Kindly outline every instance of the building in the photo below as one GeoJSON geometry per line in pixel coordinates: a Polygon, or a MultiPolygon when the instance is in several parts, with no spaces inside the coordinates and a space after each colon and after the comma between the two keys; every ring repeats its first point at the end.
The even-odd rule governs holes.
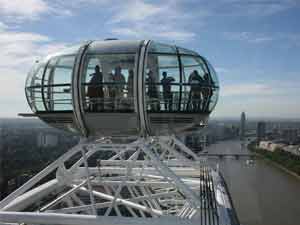
{"type": "Polygon", "coordinates": [[[297,156],[300,156],[300,146],[298,145],[286,145],[288,146],[284,146],[283,150],[297,156]]]}
{"type": "Polygon", "coordinates": [[[259,144],[259,148],[269,151],[273,152],[277,149],[282,149],[283,151],[283,148],[287,145],[280,143],[275,143],[271,141],[260,141],[259,144]]]}
{"type": "Polygon", "coordinates": [[[54,134],[55,133],[40,132],[37,138],[37,146],[40,147],[53,147],[57,146],[58,142],[58,135],[54,134]]]}
{"type": "Polygon", "coordinates": [[[282,138],[287,142],[290,144],[294,144],[297,143],[298,139],[298,130],[296,129],[283,129],[282,132],[282,138]]]}
{"type": "Polygon", "coordinates": [[[265,139],[266,135],[266,123],[262,121],[261,121],[257,123],[257,143],[258,143],[263,140],[265,139]]]}
{"type": "Polygon", "coordinates": [[[282,143],[278,143],[271,141],[260,141],[259,144],[259,148],[272,152],[273,152],[277,149],[279,149],[283,151],[287,152],[296,156],[300,156],[300,146],[298,145],[289,145],[282,143]]]}
{"type": "Polygon", "coordinates": [[[240,139],[243,140],[244,140],[245,136],[246,122],[246,117],[245,112],[242,112],[241,114],[240,129],[240,139]]]}

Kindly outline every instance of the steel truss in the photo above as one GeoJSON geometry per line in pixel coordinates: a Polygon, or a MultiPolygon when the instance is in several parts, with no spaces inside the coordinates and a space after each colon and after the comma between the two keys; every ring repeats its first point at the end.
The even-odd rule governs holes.
{"type": "Polygon", "coordinates": [[[105,138],[94,141],[83,140],[23,185],[0,202],[0,219],[1,223],[44,224],[99,224],[103,225],[146,224],[170,224],[174,225],[185,224],[197,225],[202,224],[219,224],[219,218],[215,198],[213,182],[210,169],[202,165],[198,156],[174,137],[150,137],[148,138],[141,138],[129,144],[115,144],[109,139],[105,138]]]}

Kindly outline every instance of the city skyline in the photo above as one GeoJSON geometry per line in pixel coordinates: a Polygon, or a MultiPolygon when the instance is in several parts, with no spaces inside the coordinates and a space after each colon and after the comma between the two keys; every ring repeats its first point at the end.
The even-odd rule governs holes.
{"type": "Polygon", "coordinates": [[[221,88],[219,102],[211,118],[230,117],[238,117],[243,110],[251,117],[299,118],[300,110],[296,97],[300,94],[299,81],[299,72],[300,66],[297,60],[300,56],[300,29],[298,25],[300,4],[295,1],[274,1],[267,2],[251,1],[241,2],[221,0],[211,3],[197,0],[183,1],[143,1],[139,0],[125,1],[90,0],[84,1],[78,0],[70,2],[35,0],[22,1],[16,0],[0,0],[0,43],[3,48],[0,54],[0,77],[1,89],[0,102],[1,108],[0,117],[16,117],[18,113],[31,112],[25,99],[24,88],[25,79],[31,65],[42,56],[81,41],[91,39],[104,39],[110,37],[115,37],[121,39],[136,39],[147,38],[175,44],[195,50],[209,59],[218,72],[221,88]]]}

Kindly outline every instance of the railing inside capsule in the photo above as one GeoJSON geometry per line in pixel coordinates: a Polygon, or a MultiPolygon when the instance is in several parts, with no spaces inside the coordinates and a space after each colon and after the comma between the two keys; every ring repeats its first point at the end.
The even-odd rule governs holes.
{"type": "MultiPolygon", "coordinates": [[[[216,102],[218,87],[209,85],[189,84],[172,83],[169,87],[169,91],[165,91],[166,87],[160,83],[154,83],[152,84],[146,83],[146,108],[148,112],[153,113],[169,112],[170,113],[174,112],[193,113],[197,112],[202,113],[209,112],[216,102]]],[[[94,84],[88,83],[82,83],[82,92],[84,96],[84,109],[88,112],[123,112],[127,113],[134,112],[134,106],[133,87],[128,83],[103,82],[94,84]]],[[[27,96],[31,104],[35,105],[41,111],[65,111],[72,110],[71,84],[54,84],[50,85],[37,85],[26,87],[27,96]]]]}
{"type": "Polygon", "coordinates": [[[166,91],[167,87],[160,83],[148,84],[146,82],[146,95],[147,111],[151,113],[159,113],[164,112],[173,113],[203,113],[210,112],[213,107],[216,103],[217,97],[217,92],[220,87],[209,85],[200,84],[178,83],[173,83],[169,86],[169,90],[166,91]]]}
{"type": "MultiPolygon", "coordinates": [[[[216,102],[216,95],[218,88],[217,86],[173,83],[170,86],[170,91],[168,92],[164,91],[164,85],[160,83],[155,83],[150,85],[146,82],[146,108],[148,112],[183,112],[187,113],[200,112],[210,112],[212,107],[216,102]],[[192,88],[197,86],[197,90],[192,88]],[[178,89],[175,91],[171,89],[178,89]]],[[[84,83],[82,84],[85,95],[84,100],[85,111],[92,112],[134,112],[134,106],[133,87],[128,83],[101,82],[103,83],[84,83]]]]}
{"type": "Polygon", "coordinates": [[[131,84],[125,83],[117,82],[119,83],[109,82],[104,82],[100,83],[93,83],[95,84],[87,83],[82,83],[83,88],[84,98],[84,107],[85,111],[90,112],[118,112],[129,113],[134,112],[134,107],[133,88],[131,84]]]}
{"type": "Polygon", "coordinates": [[[36,85],[26,87],[26,91],[28,98],[31,103],[32,104],[36,106],[38,111],[68,111],[72,110],[71,84],[65,83],[61,84],[57,84],[43,85],[38,84],[36,85]]]}

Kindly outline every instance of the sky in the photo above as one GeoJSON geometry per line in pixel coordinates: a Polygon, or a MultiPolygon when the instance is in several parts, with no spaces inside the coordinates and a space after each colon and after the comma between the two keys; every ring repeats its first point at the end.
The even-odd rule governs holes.
{"type": "Polygon", "coordinates": [[[0,117],[17,117],[17,113],[27,113],[31,112],[27,104],[24,91],[24,85],[27,74],[30,68],[37,59],[71,45],[87,40],[101,40],[106,38],[131,39],[152,39],[163,42],[175,44],[196,51],[207,58],[215,68],[218,74],[221,87],[219,101],[212,117],[238,117],[244,110],[249,117],[300,118],[300,25],[300,0],[216,0],[212,1],[194,0],[156,0],[152,1],[134,0],[74,0],[70,1],[52,0],[0,0],[0,117]]]}

